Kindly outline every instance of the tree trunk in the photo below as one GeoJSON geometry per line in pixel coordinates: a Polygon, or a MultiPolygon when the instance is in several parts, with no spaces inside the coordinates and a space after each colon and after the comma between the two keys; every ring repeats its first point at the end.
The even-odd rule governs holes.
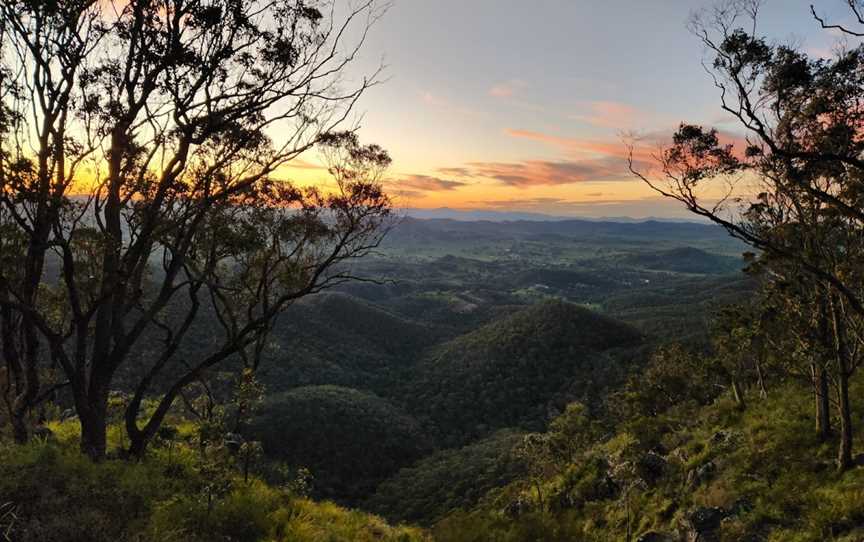
{"type": "Polygon", "coordinates": [[[821,442],[825,442],[830,438],[831,430],[831,423],[829,397],[829,384],[826,370],[816,364],[811,364],[811,372],[813,380],[814,397],[817,439],[821,442]]]}
{"type": "Polygon", "coordinates": [[[758,379],[759,394],[761,399],[766,399],[768,395],[763,372],[762,368],[761,355],[760,358],[756,363],[756,367],[758,379]]]}
{"type": "Polygon", "coordinates": [[[104,417],[94,413],[88,413],[88,415],[80,417],[82,430],[81,439],[81,451],[90,458],[93,462],[100,462],[105,458],[107,446],[106,423],[104,417]]]}
{"type": "Polygon", "coordinates": [[[849,396],[849,387],[848,376],[845,371],[841,370],[838,376],[838,406],[840,421],[840,442],[838,454],[838,469],[842,471],[852,467],[853,432],[849,396]]]}
{"type": "Polygon", "coordinates": [[[10,417],[10,422],[13,432],[13,437],[16,443],[21,444],[25,444],[29,439],[29,433],[26,418],[26,408],[24,409],[13,406],[9,413],[10,417]]]}
{"type": "Polygon", "coordinates": [[[838,470],[842,471],[852,467],[853,431],[849,395],[849,379],[851,375],[851,367],[847,337],[847,330],[842,314],[833,301],[830,306],[834,336],[834,353],[837,371],[836,382],[837,388],[838,410],[840,421],[840,441],[838,453],[838,470]]]}
{"type": "Polygon", "coordinates": [[[92,400],[86,405],[79,405],[77,409],[81,426],[81,440],[80,444],[81,452],[86,455],[94,462],[99,462],[105,459],[107,448],[107,393],[99,396],[96,400],[92,400]]]}
{"type": "Polygon", "coordinates": [[[130,445],[128,451],[129,457],[137,461],[143,459],[145,453],[147,448],[148,440],[137,434],[135,438],[130,438],[130,445]]]}
{"type": "Polygon", "coordinates": [[[743,396],[743,394],[738,383],[737,379],[733,378],[732,377],[731,384],[734,398],[739,409],[744,410],[746,406],[743,396]]]}

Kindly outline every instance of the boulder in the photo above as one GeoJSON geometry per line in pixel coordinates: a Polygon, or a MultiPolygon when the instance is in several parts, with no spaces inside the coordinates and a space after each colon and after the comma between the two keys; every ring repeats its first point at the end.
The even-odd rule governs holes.
{"type": "Polygon", "coordinates": [[[668,467],[667,461],[660,455],[654,452],[649,452],[640,458],[637,464],[637,471],[639,476],[649,484],[655,484],[665,473],[668,467]]]}
{"type": "Polygon", "coordinates": [[[717,540],[716,532],[720,527],[722,522],[728,515],[726,511],[721,508],[715,507],[700,507],[686,514],[684,520],[683,539],[689,542],[709,542],[717,540]]]}

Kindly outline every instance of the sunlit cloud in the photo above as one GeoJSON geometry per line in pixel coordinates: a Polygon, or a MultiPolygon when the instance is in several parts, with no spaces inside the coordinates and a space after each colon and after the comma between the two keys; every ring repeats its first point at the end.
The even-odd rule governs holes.
{"type": "MultiPolygon", "coordinates": [[[[629,169],[629,159],[637,170],[644,171],[657,165],[657,157],[672,140],[672,130],[650,132],[644,134],[605,140],[563,137],[534,131],[509,129],[504,132],[510,137],[534,141],[556,148],[564,154],[563,158],[550,160],[534,159],[511,161],[470,162],[460,166],[442,167],[436,170],[443,175],[458,179],[487,179],[500,185],[522,189],[534,187],[567,185],[583,183],[601,183],[633,181],[634,177],[629,169]]],[[[436,177],[414,176],[406,180],[408,188],[428,187],[432,190],[447,190],[455,187],[436,177]]],[[[721,143],[733,143],[738,150],[746,147],[746,139],[731,132],[720,132],[721,143]]],[[[593,197],[599,197],[601,193],[594,193],[593,197]]]]}
{"type": "Polygon", "coordinates": [[[543,186],[562,185],[586,182],[611,181],[629,180],[621,161],[605,159],[570,161],[551,161],[533,160],[509,163],[481,162],[469,163],[473,176],[491,179],[505,185],[521,188],[526,188],[534,186],[543,186]]]}
{"type": "Polygon", "coordinates": [[[397,187],[417,191],[430,192],[451,191],[466,185],[467,183],[452,180],[448,180],[432,176],[422,175],[412,175],[399,179],[394,183],[397,187]]]}
{"type": "Polygon", "coordinates": [[[474,172],[470,168],[464,167],[445,167],[439,168],[436,171],[444,175],[462,178],[469,178],[473,176],[474,172]]]}
{"type": "MultiPolygon", "coordinates": [[[[563,151],[569,156],[578,157],[590,155],[600,156],[625,161],[631,156],[637,165],[654,163],[659,153],[672,142],[673,129],[639,133],[640,132],[624,133],[619,138],[605,140],[562,137],[533,131],[508,129],[505,133],[512,137],[531,140],[555,147],[563,151]]],[[[732,144],[736,150],[743,150],[748,144],[746,138],[740,134],[725,130],[718,130],[718,136],[721,144],[732,144]]]]}
{"type": "Polygon", "coordinates": [[[396,189],[395,191],[391,191],[390,195],[395,197],[399,200],[403,199],[408,200],[421,199],[426,197],[427,193],[420,191],[400,189],[396,189]]]}
{"type": "MultiPolygon", "coordinates": [[[[546,144],[558,148],[571,156],[598,155],[623,159],[628,156],[629,150],[623,139],[600,140],[577,138],[567,138],[534,131],[509,129],[504,132],[511,137],[530,140],[546,144]]],[[[651,158],[651,153],[641,147],[636,150],[640,153],[636,158],[647,160],[651,158]]],[[[658,141],[657,134],[646,134],[640,139],[644,141],[658,141]]]]}

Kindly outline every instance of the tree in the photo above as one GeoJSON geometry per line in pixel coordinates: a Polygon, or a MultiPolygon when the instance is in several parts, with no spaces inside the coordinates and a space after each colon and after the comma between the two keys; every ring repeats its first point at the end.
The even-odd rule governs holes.
{"type": "Polygon", "coordinates": [[[633,419],[641,416],[656,417],[681,404],[697,406],[709,404],[716,396],[719,378],[707,353],[690,351],[681,344],[671,343],[657,348],[643,368],[628,377],[626,384],[618,391],[611,394],[607,401],[612,412],[621,420],[633,419]]]}
{"type": "MultiPolygon", "coordinates": [[[[834,336],[833,356],[841,422],[840,469],[851,466],[851,427],[848,403],[848,378],[856,366],[852,340],[864,311],[862,281],[864,206],[864,136],[864,108],[859,107],[864,93],[864,45],[838,50],[832,59],[814,59],[790,45],[776,45],[757,33],[761,0],[732,0],[694,16],[691,28],[714,58],[709,68],[720,92],[722,109],[736,119],[748,135],[743,145],[724,142],[719,131],[682,123],[670,146],[656,156],[659,167],[651,172],[639,167],[631,158],[631,171],[662,195],[678,200],[692,212],[725,227],[732,235],[760,250],[763,256],[792,264],[807,279],[808,288],[823,293],[834,336]]],[[[849,1],[853,14],[860,14],[860,3],[849,1]]],[[[830,25],[813,10],[822,27],[830,25]]]]}
{"type": "Polygon", "coordinates": [[[21,404],[30,409],[39,389],[38,368],[49,362],[60,368],[68,381],[82,428],[82,450],[97,461],[105,455],[107,396],[119,370],[134,367],[137,382],[125,418],[133,455],[142,454],[181,391],[213,367],[235,358],[247,359],[262,344],[279,314],[299,298],[354,278],[349,262],[376,248],[386,230],[390,206],[379,179],[390,160],[383,148],[361,145],[353,132],[342,129],[361,93],[377,82],[377,74],[350,83],[346,73],[383,8],[371,0],[363,1],[343,12],[329,3],[301,0],[163,0],[36,2],[19,0],[0,5],[0,20],[11,50],[3,54],[4,69],[16,74],[15,82],[5,82],[4,105],[15,113],[13,126],[5,137],[0,194],[4,257],[21,258],[21,268],[0,276],[4,353],[7,365],[23,367],[15,385],[27,391],[21,404]],[[285,165],[315,147],[327,150],[335,189],[303,188],[282,180],[285,165]],[[203,313],[217,319],[224,333],[213,337],[210,350],[178,355],[203,313]],[[140,420],[142,398],[156,391],[158,406],[148,419],[140,420]]]}

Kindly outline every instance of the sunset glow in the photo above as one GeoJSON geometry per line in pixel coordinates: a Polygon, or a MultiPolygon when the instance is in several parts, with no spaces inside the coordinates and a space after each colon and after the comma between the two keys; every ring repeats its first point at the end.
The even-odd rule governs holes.
{"type": "MultiPolygon", "coordinates": [[[[686,216],[686,212],[661,198],[627,173],[625,136],[641,136],[643,144],[634,158],[647,161],[681,121],[716,126],[730,138],[737,137],[735,124],[720,110],[718,92],[700,65],[704,57],[700,43],[686,28],[686,14],[702,4],[690,1],[630,2],[626,10],[583,0],[553,0],[542,11],[525,2],[488,0],[423,2],[404,0],[397,2],[375,27],[357,73],[373,70],[383,58],[386,81],[361,99],[357,121],[363,141],[382,144],[394,157],[388,188],[401,207],[527,211],[566,216],[686,216]]],[[[830,51],[835,44],[832,34],[818,31],[801,13],[810,10],[807,1],[773,2],[766,7],[765,23],[785,30],[789,40],[804,44],[808,51],[830,51]]],[[[285,170],[287,176],[302,182],[325,182],[326,169],[316,169],[313,158],[285,170]]]]}

